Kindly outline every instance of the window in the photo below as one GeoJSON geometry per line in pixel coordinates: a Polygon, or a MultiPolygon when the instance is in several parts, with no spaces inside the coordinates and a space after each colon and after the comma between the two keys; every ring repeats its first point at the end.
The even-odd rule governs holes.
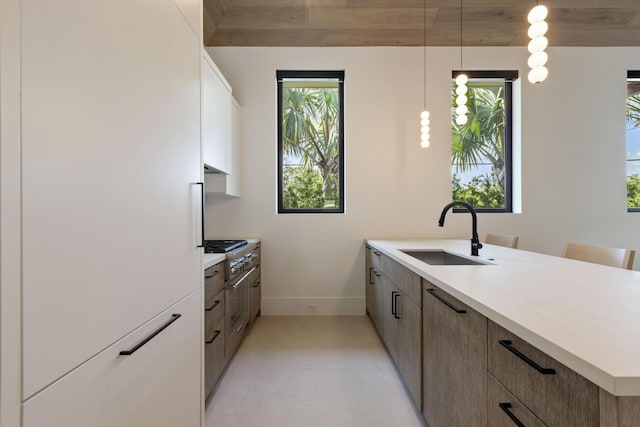
{"type": "Polygon", "coordinates": [[[277,75],[278,120],[278,213],[344,213],[344,71],[284,71],[278,70],[277,75]]]}
{"type": "Polygon", "coordinates": [[[467,122],[461,126],[456,123],[456,87],[455,78],[460,72],[455,70],[452,74],[452,152],[452,199],[469,203],[479,212],[512,212],[512,105],[513,81],[518,78],[518,71],[464,71],[469,78],[466,105],[468,107],[467,122]]]}
{"type": "Polygon", "coordinates": [[[640,71],[627,71],[627,78],[626,117],[627,186],[627,208],[629,212],[640,212],[640,71]]]}

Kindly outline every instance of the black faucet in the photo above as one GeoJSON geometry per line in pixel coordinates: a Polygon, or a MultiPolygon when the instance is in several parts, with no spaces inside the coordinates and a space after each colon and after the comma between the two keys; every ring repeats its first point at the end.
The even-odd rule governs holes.
{"type": "Polygon", "coordinates": [[[469,211],[472,216],[472,228],[471,251],[471,256],[479,256],[478,250],[484,246],[479,242],[477,230],[477,216],[475,211],[473,207],[467,203],[459,201],[455,201],[448,204],[444,207],[440,216],[439,222],[439,226],[444,227],[445,217],[449,209],[455,206],[460,206],[465,208],[469,211]]]}

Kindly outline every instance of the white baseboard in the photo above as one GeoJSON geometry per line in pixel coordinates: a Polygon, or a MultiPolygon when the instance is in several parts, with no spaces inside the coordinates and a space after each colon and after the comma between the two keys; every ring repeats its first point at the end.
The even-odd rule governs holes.
{"type": "Polygon", "coordinates": [[[302,315],[311,316],[358,316],[365,315],[365,297],[320,298],[275,297],[275,298],[263,297],[261,303],[261,314],[267,316],[298,316],[302,315]]]}

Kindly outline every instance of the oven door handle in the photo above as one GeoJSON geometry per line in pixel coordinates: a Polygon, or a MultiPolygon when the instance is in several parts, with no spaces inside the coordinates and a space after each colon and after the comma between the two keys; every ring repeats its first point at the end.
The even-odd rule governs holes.
{"type": "Polygon", "coordinates": [[[241,279],[240,279],[233,285],[227,288],[235,290],[256,268],[254,266],[253,268],[243,275],[241,279]]]}

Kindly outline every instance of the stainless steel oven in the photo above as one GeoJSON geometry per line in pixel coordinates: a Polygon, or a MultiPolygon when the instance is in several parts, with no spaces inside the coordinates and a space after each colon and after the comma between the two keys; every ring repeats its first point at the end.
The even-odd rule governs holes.
{"type": "Polygon", "coordinates": [[[252,274],[255,270],[258,264],[258,257],[255,251],[255,245],[245,245],[226,254],[226,258],[225,268],[227,269],[226,276],[228,279],[225,284],[225,357],[229,357],[234,352],[242,338],[244,333],[244,329],[248,323],[249,319],[249,290],[252,274]]]}

